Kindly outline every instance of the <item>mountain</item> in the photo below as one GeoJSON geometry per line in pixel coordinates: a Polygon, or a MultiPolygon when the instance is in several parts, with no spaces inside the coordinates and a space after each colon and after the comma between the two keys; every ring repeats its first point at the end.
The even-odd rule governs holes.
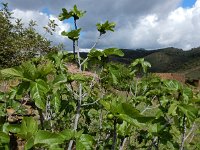
{"type": "MultiPolygon", "coordinates": [[[[170,47],[166,48],[158,49],[154,50],[136,49],[137,50],[129,49],[121,49],[124,53],[124,57],[118,57],[112,56],[108,59],[111,61],[119,62],[127,64],[129,64],[135,59],[139,58],[143,58],[147,61],[151,63],[152,67],[151,66],[150,72],[165,73],[183,73],[189,79],[200,79],[200,47],[196,48],[192,48],[191,50],[185,51],[181,49],[170,47]]],[[[82,51],[81,56],[86,57],[87,53],[82,51]]]]}
{"type": "Polygon", "coordinates": [[[122,49],[125,55],[124,57],[113,57],[111,58],[112,60],[128,64],[130,64],[134,59],[139,58],[143,58],[147,61],[151,63],[152,67],[149,72],[172,72],[181,73],[185,74],[187,78],[192,79],[200,79],[200,47],[191,49],[192,50],[184,51],[182,49],[172,48],[174,47],[169,47],[167,48],[160,49],[154,50],[150,50],[140,49],[134,50],[122,49]]]}

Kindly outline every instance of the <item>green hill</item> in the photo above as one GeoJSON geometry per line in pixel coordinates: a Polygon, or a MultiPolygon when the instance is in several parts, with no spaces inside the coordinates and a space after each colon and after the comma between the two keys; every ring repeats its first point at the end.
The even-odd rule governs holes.
{"type": "Polygon", "coordinates": [[[144,58],[151,63],[152,67],[150,70],[152,72],[174,72],[183,73],[185,74],[187,78],[198,79],[200,79],[200,47],[191,49],[192,50],[185,51],[176,48],[170,47],[161,49],[153,50],[149,50],[139,49],[135,50],[123,49],[122,50],[125,54],[125,56],[121,58],[122,57],[115,57],[109,58],[113,61],[116,61],[128,64],[132,62],[133,59],[140,58],[144,58]]]}
{"type": "MultiPolygon", "coordinates": [[[[183,49],[172,48],[174,47],[169,47],[167,48],[158,49],[154,50],[136,49],[137,50],[129,49],[121,49],[124,53],[124,57],[113,57],[115,56],[109,57],[110,61],[121,62],[121,63],[130,64],[134,59],[141,58],[145,58],[145,60],[150,62],[152,66],[150,70],[148,71],[153,72],[159,72],[159,73],[163,72],[168,73],[166,72],[175,73],[181,73],[185,74],[187,78],[192,79],[200,79],[200,47],[196,48],[191,48],[193,49],[186,51],[181,50],[183,49]]],[[[83,57],[87,57],[87,53],[81,53],[82,58],[83,57]]]]}

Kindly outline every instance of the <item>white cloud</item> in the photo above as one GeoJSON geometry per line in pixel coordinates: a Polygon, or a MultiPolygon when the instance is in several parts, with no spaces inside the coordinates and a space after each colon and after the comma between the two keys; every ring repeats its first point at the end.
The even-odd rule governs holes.
{"type": "Polygon", "coordinates": [[[53,15],[48,15],[44,13],[38,11],[28,10],[24,10],[14,9],[13,12],[13,17],[21,19],[25,26],[28,26],[30,20],[36,21],[37,26],[35,26],[36,31],[40,33],[40,34],[45,36],[47,39],[51,40],[54,44],[65,43],[67,41],[65,37],[61,36],[61,32],[64,31],[62,30],[69,31],[70,27],[70,24],[59,21],[58,18],[53,15]],[[46,26],[49,21],[49,19],[54,20],[56,21],[54,22],[58,25],[56,29],[55,33],[53,33],[53,35],[46,34],[44,28],[42,27],[46,26]]]}
{"type": "Polygon", "coordinates": [[[131,33],[132,33],[131,39],[132,47],[137,47],[150,48],[161,47],[172,46],[180,48],[187,49],[200,46],[200,42],[199,44],[200,38],[200,0],[198,0],[195,5],[191,8],[183,8],[181,7],[177,8],[169,13],[165,18],[159,18],[157,14],[146,15],[144,18],[139,19],[137,24],[134,28],[131,33]]]}

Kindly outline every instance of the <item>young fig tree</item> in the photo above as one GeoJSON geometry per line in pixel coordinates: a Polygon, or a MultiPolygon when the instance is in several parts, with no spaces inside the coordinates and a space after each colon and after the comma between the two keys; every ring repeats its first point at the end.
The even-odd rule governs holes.
{"type": "Polygon", "coordinates": [[[81,29],[79,28],[78,30],[77,24],[77,20],[79,20],[79,18],[83,17],[86,12],[86,11],[79,10],[75,4],[73,8],[73,10],[72,8],[69,12],[64,8],[63,7],[62,12],[59,16],[59,20],[62,21],[72,18],[73,18],[74,22],[74,28],[76,29],[69,32],[63,31],[62,34],[64,36],[66,36],[73,41],[73,48],[74,60],[75,58],[75,44],[77,41],[77,47],[78,45],[78,41],[81,29]]]}

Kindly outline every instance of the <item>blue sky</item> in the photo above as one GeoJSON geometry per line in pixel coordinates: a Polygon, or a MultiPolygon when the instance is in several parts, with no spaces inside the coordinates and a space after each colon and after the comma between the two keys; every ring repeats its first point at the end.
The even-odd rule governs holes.
{"type": "Polygon", "coordinates": [[[196,0],[183,0],[182,5],[182,7],[187,8],[187,7],[191,7],[195,4],[196,0]]]}
{"type": "MultiPolygon", "coordinates": [[[[53,13],[49,10],[50,9],[46,7],[41,10],[41,11],[49,16],[49,15],[53,13]]],[[[68,24],[73,25],[74,22],[73,18],[71,18],[67,20],[62,21],[65,23],[70,23],[68,24]]]]}

